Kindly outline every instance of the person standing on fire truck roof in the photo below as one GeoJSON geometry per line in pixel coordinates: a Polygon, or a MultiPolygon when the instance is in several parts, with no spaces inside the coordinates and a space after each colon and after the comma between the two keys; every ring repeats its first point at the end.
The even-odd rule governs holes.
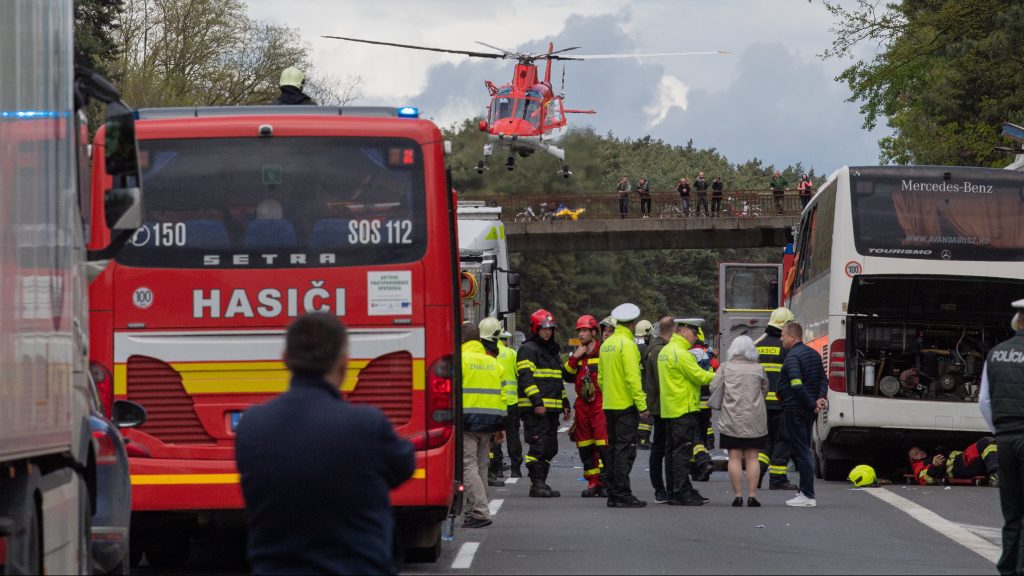
{"type": "Polygon", "coordinates": [[[581,497],[607,497],[606,483],[602,478],[602,463],[607,462],[607,431],[600,388],[597,384],[600,342],[598,335],[599,326],[595,317],[591,315],[583,315],[576,322],[577,334],[580,340],[580,345],[568,358],[563,367],[563,380],[574,381],[576,391],[574,438],[579,451],[588,485],[581,493],[581,497]]]}
{"type": "Polygon", "coordinates": [[[417,467],[413,444],[397,437],[390,422],[377,407],[349,404],[338,393],[346,372],[349,346],[345,328],[333,314],[311,313],[294,320],[287,330],[284,362],[292,374],[289,390],[268,403],[248,408],[238,427],[235,450],[248,524],[248,555],[253,574],[394,574],[393,555],[394,520],[389,491],[410,478],[417,467]]]}
{"type": "Polygon", "coordinates": [[[570,409],[562,379],[559,347],[554,338],[554,328],[558,327],[551,313],[541,308],[530,315],[530,327],[531,335],[518,350],[517,357],[518,390],[520,415],[523,421],[525,440],[530,445],[525,460],[531,484],[529,497],[557,497],[561,494],[547,485],[546,480],[549,473],[551,461],[557,453],[557,435],[559,410],[563,411],[565,420],[569,421],[570,409]]]}
{"type": "Polygon", "coordinates": [[[304,93],[305,77],[303,72],[297,68],[293,67],[289,67],[282,71],[280,78],[280,96],[271,103],[275,105],[316,105],[317,103],[304,93]]]}

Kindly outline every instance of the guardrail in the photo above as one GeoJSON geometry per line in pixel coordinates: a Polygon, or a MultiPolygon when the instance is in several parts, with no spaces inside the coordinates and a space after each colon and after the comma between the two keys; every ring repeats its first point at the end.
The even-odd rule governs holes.
{"type": "MultiPolygon", "coordinates": [[[[592,194],[515,195],[505,196],[463,197],[462,200],[479,200],[502,207],[502,219],[506,222],[525,222],[549,220],[604,219],[621,219],[618,192],[592,194]],[[559,213],[555,209],[562,204],[567,209],[559,213]]],[[[749,218],[761,216],[773,216],[779,214],[772,192],[757,190],[725,190],[723,194],[719,210],[712,213],[713,200],[709,191],[707,198],[707,210],[701,205],[698,213],[698,198],[695,192],[691,192],[689,210],[685,210],[680,196],[675,193],[651,193],[651,209],[647,218],[749,218]]],[[[802,211],[802,205],[799,195],[794,191],[784,193],[781,204],[783,215],[796,216],[802,211]]],[[[645,216],[641,211],[641,200],[635,192],[630,192],[626,219],[639,219],[645,216]]]]}

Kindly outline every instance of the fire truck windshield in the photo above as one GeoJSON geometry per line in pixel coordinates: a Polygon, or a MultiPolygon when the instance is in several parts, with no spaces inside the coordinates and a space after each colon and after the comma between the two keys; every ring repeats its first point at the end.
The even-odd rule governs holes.
{"type": "Polygon", "coordinates": [[[415,261],[424,255],[426,234],[424,172],[421,149],[414,141],[402,139],[310,137],[276,138],[225,138],[140,140],[140,160],[147,189],[147,221],[117,258],[119,263],[130,266],[180,268],[271,268],[376,265],[415,261]]]}

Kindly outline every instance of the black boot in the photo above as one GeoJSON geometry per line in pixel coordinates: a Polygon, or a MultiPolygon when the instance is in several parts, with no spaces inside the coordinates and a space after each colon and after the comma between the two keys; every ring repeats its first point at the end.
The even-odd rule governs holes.
{"type": "Polygon", "coordinates": [[[544,498],[559,497],[560,493],[552,489],[541,480],[537,479],[531,479],[532,484],[529,492],[529,496],[532,497],[544,498]]]}

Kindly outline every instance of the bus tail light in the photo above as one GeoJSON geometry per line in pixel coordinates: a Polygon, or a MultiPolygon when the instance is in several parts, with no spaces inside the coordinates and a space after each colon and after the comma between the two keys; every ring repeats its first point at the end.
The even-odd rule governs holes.
{"type": "Polygon", "coordinates": [[[104,413],[108,419],[111,417],[114,397],[113,384],[113,380],[110,371],[100,363],[92,361],[89,367],[90,373],[96,388],[97,393],[103,408],[104,413]]]}
{"type": "Polygon", "coordinates": [[[453,356],[446,355],[433,362],[427,374],[427,410],[428,418],[426,435],[417,435],[422,441],[413,443],[419,450],[436,448],[445,444],[451,437],[454,425],[453,376],[453,356]]]}
{"type": "Polygon", "coordinates": [[[828,385],[830,390],[838,392],[846,392],[847,388],[846,373],[845,339],[840,339],[832,342],[829,347],[829,358],[828,385]]]}

